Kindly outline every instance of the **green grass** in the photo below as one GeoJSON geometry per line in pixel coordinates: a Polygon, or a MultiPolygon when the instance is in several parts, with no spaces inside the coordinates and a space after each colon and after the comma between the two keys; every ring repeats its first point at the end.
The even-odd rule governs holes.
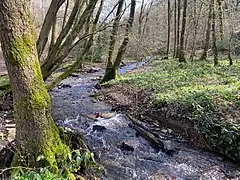
{"type": "Polygon", "coordinates": [[[211,139],[212,146],[218,151],[233,159],[240,159],[240,78],[240,62],[236,63],[232,66],[228,66],[228,61],[222,61],[218,67],[214,67],[212,63],[206,62],[191,63],[185,64],[180,64],[175,60],[154,60],[149,71],[138,73],[125,75],[121,80],[113,83],[130,84],[136,88],[147,89],[151,89],[152,93],[152,98],[153,108],[162,107],[163,105],[178,112],[181,110],[187,111],[184,118],[187,118],[195,123],[197,128],[196,130],[203,134],[209,139],[211,139]]]}

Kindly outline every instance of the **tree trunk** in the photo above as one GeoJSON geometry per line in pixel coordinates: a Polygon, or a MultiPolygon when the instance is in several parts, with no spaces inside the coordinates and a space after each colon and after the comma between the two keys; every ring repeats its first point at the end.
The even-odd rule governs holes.
{"type": "Polygon", "coordinates": [[[186,20],[187,10],[187,0],[184,0],[183,10],[182,23],[182,28],[180,41],[179,56],[179,62],[186,62],[185,55],[184,43],[185,35],[186,20]]]}
{"type": "Polygon", "coordinates": [[[108,53],[107,66],[105,72],[105,74],[101,82],[106,82],[110,79],[115,79],[117,75],[116,73],[112,72],[112,68],[113,64],[112,60],[113,56],[113,52],[115,48],[116,38],[116,36],[118,32],[121,16],[122,11],[124,3],[125,0],[121,0],[118,2],[118,6],[116,16],[114,20],[112,32],[110,38],[109,52],[108,53]],[[107,77],[109,76],[110,78],[107,77]]]}
{"type": "Polygon", "coordinates": [[[177,47],[176,54],[176,58],[178,58],[180,53],[179,54],[180,46],[179,38],[180,34],[180,24],[181,10],[181,0],[178,0],[178,8],[176,9],[178,9],[177,24],[177,39],[176,37],[177,41],[177,47]]]}
{"type": "Polygon", "coordinates": [[[56,34],[57,19],[57,18],[56,16],[54,19],[54,21],[52,27],[52,32],[51,36],[50,49],[49,47],[50,51],[53,47],[55,42],[56,34]]]}
{"type": "Polygon", "coordinates": [[[66,22],[67,18],[67,14],[69,5],[69,0],[66,0],[65,12],[64,13],[62,25],[62,31],[64,29],[66,22]]]}
{"type": "Polygon", "coordinates": [[[139,22],[138,27],[138,35],[139,41],[141,39],[142,35],[142,25],[144,18],[144,13],[146,5],[145,6],[145,2],[146,1],[142,0],[140,11],[139,17],[138,20],[138,24],[139,22]]]}
{"type": "Polygon", "coordinates": [[[223,6],[223,0],[217,0],[218,4],[218,9],[219,23],[219,27],[221,40],[225,39],[224,38],[224,21],[223,6]]]}
{"type": "Polygon", "coordinates": [[[205,60],[207,59],[209,46],[210,40],[211,27],[212,15],[212,3],[209,2],[209,9],[208,18],[207,27],[206,34],[205,43],[202,56],[201,56],[200,60],[205,60]]]}
{"type": "Polygon", "coordinates": [[[15,167],[20,166],[25,166],[30,168],[37,167],[42,167],[49,166],[54,172],[58,171],[57,159],[66,159],[67,155],[70,151],[66,145],[62,143],[57,129],[50,114],[50,97],[45,87],[45,84],[42,78],[35,41],[34,29],[30,17],[29,6],[29,2],[25,0],[0,0],[0,39],[7,67],[13,94],[14,108],[14,114],[16,125],[16,147],[18,151],[15,155],[14,160],[12,165],[15,167]],[[38,156],[42,156],[45,158],[37,162],[38,156]]]}
{"type": "Polygon", "coordinates": [[[200,8],[197,16],[197,7],[196,2],[198,1],[194,0],[194,17],[195,15],[194,20],[194,32],[192,46],[191,59],[190,57],[191,61],[194,61],[194,57],[196,56],[195,52],[196,48],[195,45],[196,47],[196,40],[199,21],[200,15],[202,11],[203,3],[201,3],[200,8]]]}
{"type": "Polygon", "coordinates": [[[101,82],[102,83],[109,81],[116,78],[119,75],[117,74],[118,68],[122,60],[122,58],[126,50],[129,40],[129,36],[131,29],[133,25],[134,17],[135,14],[136,0],[131,0],[131,5],[129,17],[126,29],[125,36],[123,37],[125,37],[118,51],[116,58],[114,62],[111,66],[106,69],[105,74],[101,82]]]}
{"type": "Polygon", "coordinates": [[[228,54],[229,64],[230,66],[233,65],[233,61],[231,53],[231,42],[232,38],[233,34],[232,36],[233,33],[231,31],[231,35],[229,41],[228,54]]]}
{"type": "Polygon", "coordinates": [[[176,38],[177,34],[177,0],[174,0],[174,44],[173,57],[177,56],[176,55],[176,46],[177,36],[176,38]]]}
{"type": "Polygon", "coordinates": [[[214,56],[214,66],[217,66],[218,64],[218,53],[216,43],[216,38],[215,25],[216,27],[215,23],[216,21],[215,6],[215,0],[212,0],[212,48],[214,56]]]}
{"type": "Polygon", "coordinates": [[[171,26],[171,4],[170,0],[168,0],[168,27],[167,42],[167,48],[166,57],[168,58],[170,46],[170,40],[171,26]]]}

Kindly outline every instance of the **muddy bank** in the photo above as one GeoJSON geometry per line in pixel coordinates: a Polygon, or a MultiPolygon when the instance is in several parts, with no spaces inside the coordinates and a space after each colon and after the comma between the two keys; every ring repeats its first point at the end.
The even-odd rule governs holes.
{"type": "Polygon", "coordinates": [[[152,94],[150,90],[143,89],[141,90],[132,87],[128,85],[114,85],[112,86],[104,87],[97,95],[98,98],[103,99],[113,106],[115,110],[124,113],[129,114],[142,122],[146,123],[153,132],[158,133],[161,128],[165,129],[169,128],[173,130],[173,135],[174,133],[176,137],[180,136],[184,137],[185,141],[194,148],[199,148],[203,150],[210,150],[208,144],[201,135],[196,132],[194,128],[194,123],[187,119],[182,117],[182,112],[178,114],[175,112],[171,112],[171,109],[167,107],[163,104],[162,107],[160,106],[157,107],[151,104],[151,96],[152,94]]]}

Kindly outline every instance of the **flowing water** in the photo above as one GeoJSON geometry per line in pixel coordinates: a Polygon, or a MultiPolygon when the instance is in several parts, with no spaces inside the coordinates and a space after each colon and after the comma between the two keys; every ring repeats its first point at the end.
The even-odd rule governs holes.
{"type": "MultiPolygon", "coordinates": [[[[123,114],[111,112],[112,107],[103,102],[96,100],[90,96],[96,91],[94,86],[105,71],[100,70],[96,72],[83,74],[76,77],[71,77],[63,81],[62,85],[51,92],[53,111],[53,116],[60,125],[82,132],[89,147],[96,155],[96,160],[105,167],[105,172],[100,179],[117,180],[127,179],[141,180],[154,179],[158,180],[165,179],[187,179],[191,180],[200,179],[205,180],[236,179],[240,179],[240,167],[227,162],[223,162],[220,157],[209,153],[194,150],[174,139],[171,135],[166,135],[165,129],[161,132],[164,140],[170,143],[173,147],[178,149],[178,153],[174,153],[173,155],[169,155],[161,151],[155,149],[150,146],[149,142],[137,134],[136,131],[129,126],[130,122],[123,114]],[[109,113],[110,115],[104,118],[101,117],[97,118],[98,113],[109,113]],[[96,116],[96,118],[91,118],[90,115],[96,116]]],[[[118,72],[125,73],[145,63],[133,63],[122,68],[118,72]]]]}

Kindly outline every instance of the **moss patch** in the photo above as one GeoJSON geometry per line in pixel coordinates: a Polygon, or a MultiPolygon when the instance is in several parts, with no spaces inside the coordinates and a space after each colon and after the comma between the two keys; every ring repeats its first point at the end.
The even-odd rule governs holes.
{"type": "Polygon", "coordinates": [[[35,42],[35,39],[33,34],[29,35],[30,34],[23,36],[14,39],[14,41],[12,41],[10,46],[11,48],[9,51],[9,60],[12,65],[20,65],[25,66],[28,64],[27,60],[26,60],[29,55],[29,52],[33,52],[32,48],[36,46],[32,43],[35,42]]]}

